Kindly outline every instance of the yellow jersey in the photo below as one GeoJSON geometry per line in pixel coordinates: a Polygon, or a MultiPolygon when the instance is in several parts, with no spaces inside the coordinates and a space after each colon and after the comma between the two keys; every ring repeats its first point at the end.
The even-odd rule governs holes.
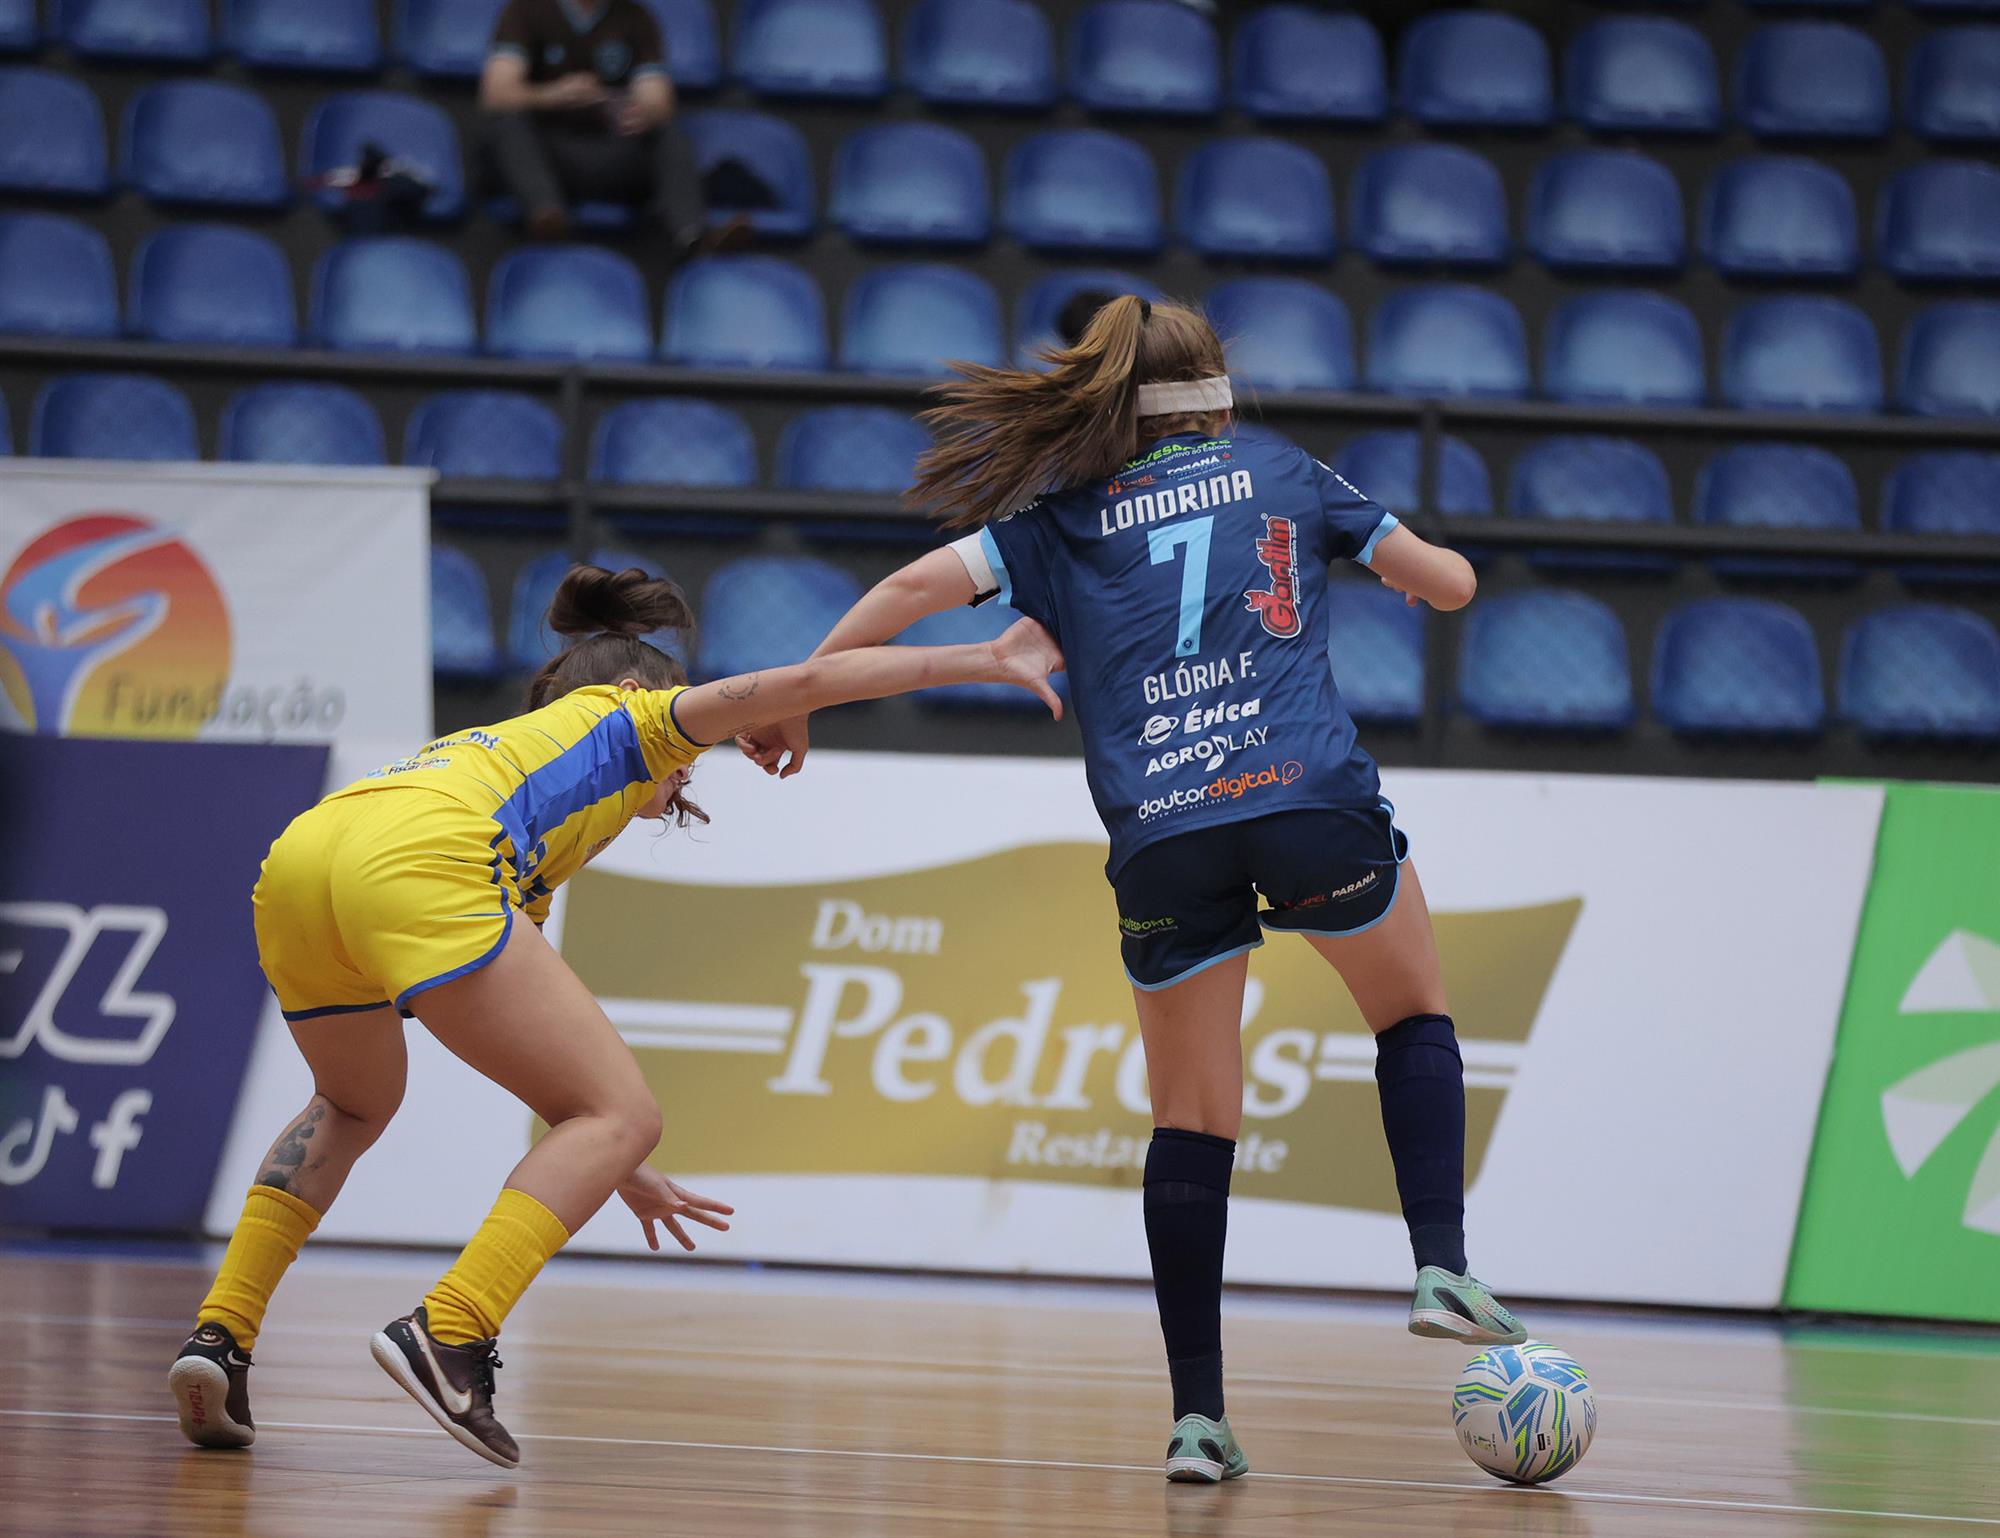
{"type": "Polygon", "coordinates": [[[674,704],[683,689],[626,690],[613,685],[585,686],[521,717],[439,738],[408,758],[390,763],[326,797],[327,801],[393,789],[418,788],[443,795],[493,820],[492,846],[513,900],[538,925],[546,918],[554,891],[622,832],[661,780],[694,762],[709,745],[692,741],[677,724],[674,704]]]}

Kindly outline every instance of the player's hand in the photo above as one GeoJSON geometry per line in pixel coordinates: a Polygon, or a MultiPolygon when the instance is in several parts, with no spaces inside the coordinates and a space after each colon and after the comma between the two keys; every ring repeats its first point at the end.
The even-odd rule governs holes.
{"type": "Polygon", "coordinates": [[[798,716],[785,721],[761,725],[736,734],[736,742],[741,752],[769,775],[787,778],[799,772],[810,745],[807,716],[798,716]]]}
{"type": "Polygon", "coordinates": [[[731,1205],[693,1193],[646,1165],[641,1165],[618,1189],[618,1194],[640,1222],[650,1250],[658,1252],[661,1247],[655,1224],[662,1224],[685,1251],[692,1251],[697,1247],[682,1226],[683,1219],[725,1232],[732,1226],[725,1219],[735,1211],[731,1205]]]}
{"type": "Polygon", "coordinates": [[[645,133],[654,125],[651,112],[634,97],[628,94],[619,100],[613,112],[613,122],[618,134],[629,137],[645,133]]]}
{"type": "Polygon", "coordinates": [[[553,108],[577,109],[600,105],[608,99],[608,94],[599,78],[591,71],[574,71],[560,77],[544,88],[544,101],[553,108]]]}
{"type": "Polygon", "coordinates": [[[1048,681],[1048,675],[1065,670],[1065,660],[1054,638],[1036,621],[1023,617],[991,644],[998,671],[996,680],[1028,689],[1047,705],[1055,719],[1061,720],[1063,711],[1061,699],[1048,681]]]}
{"type": "Polygon", "coordinates": [[[1422,600],[1417,596],[1396,585],[1386,577],[1381,579],[1382,585],[1390,591],[1402,596],[1407,606],[1412,607],[1420,606],[1422,600]]]}

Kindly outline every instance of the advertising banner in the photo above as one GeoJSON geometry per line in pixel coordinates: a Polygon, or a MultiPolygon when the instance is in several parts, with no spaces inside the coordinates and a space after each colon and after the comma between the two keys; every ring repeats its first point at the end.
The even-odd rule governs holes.
{"type": "Polygon", "coordinates": [[[325,747],[214,745],[0,734],[0,829],[7,855],[0,863],[0,1223],[75,1229],[186,1231],[199,1225],[267,994],[255,957],[248,897],[269,842],[322,790],[325,747]]]}
{"type": "Polygon", "coordinates": [[[1888,788],[1879,844],[1805,1196],[1786,1302],[1796,1308],[2000,1321],[2000,790],[1899,784],[1888,788]]]}
{"type": "Polygon", "coordinates": [[[385,739],[414,746],[431,733],[427,470],[301,470],[261,466],[124,464],[0,459],[0,727],[43,734],[265,742],[385,739]]]}
{"type": "MultiPolygon", "coordinates": [[[[550,932],[632,1046],[667,1115],[660,1165],[740,1208],[735,1230],[704,1247],[731,1258],[1144,1277],[1147,1262],[1137,1193],[1150,1126],[1144,1064],[1095,817],[1074,762],[817,752],[800,778],[775,784],[728,753],[704,761],[695,786],[715,823],[682,835],[639,824],[572,882],[550,932]]],[[[1881,801],[1877,788],[1398,771],[1386,776],[1433,912],[1467,1068],[1471,1251],[1482,1272],[1518,1294],[1770,1307],[1778,1303],[1881,801]]],[[[1229,1275],[1239,1281],[1325,1286],[1406,1287],[1412,1269],[1375,1100],[1373,1043],[1335,975],[1303,941],[1281,937],[1253,954],[1244,1014],[1245,1118],[1232,1200],[1229,1275]]],[[[321,1233],[403,1241],[460,1242],[536,1129],[527,1112],[416,1033],[405,1112],[354,1176],[321,1233]]],[[[308,1089],[294,1053],[260,1052],[252,1095],[263,1121],[235,1142],[210,1221],[226,1225],[255,1159],[308,1089]]],[[[639,1229],[615,1204],[578,1234],[580,1249],[636,1251],[639,1229]]]]}

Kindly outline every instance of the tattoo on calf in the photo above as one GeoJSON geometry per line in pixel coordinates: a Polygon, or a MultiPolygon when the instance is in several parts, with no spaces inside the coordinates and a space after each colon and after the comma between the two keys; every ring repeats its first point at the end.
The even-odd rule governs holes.
{"type": "Polygon", "coordinates": [[[316,1099],[281,1136],[269,1155],[266,1166],[256,1182],[289,1192],[291,1183],[298,1175],[323,1163],[323,1158],[307,1164],[307,1144],[313,1137],[326,1112],[326,1102],[316,1099]]]}

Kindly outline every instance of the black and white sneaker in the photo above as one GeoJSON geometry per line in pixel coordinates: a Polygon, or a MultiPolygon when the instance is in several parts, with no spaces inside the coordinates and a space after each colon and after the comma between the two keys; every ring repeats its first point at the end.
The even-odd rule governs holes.
{"type": "Polygon", "coordinates": [[[251,1445],[256,1435],[248,1403],[247,1374],[253,1360],[239,1348],[231,1332],[222,1325],[210,1323],[196,1327],[169,1371],[168,1384],[176,1399],[181,1430],[192,1444],[211,1448],[239,1448],[251,1445]]]}
{"type": "Polygon", "coordinates": [[[519,1466],[519,1450],[515,1441],[493,1415],[494,1373],[502,1364],[496,1353],[497,1341],[489,1339],[456,1346],[437,1341],[429,1332],[426,1309],[421,1305],[410,1315],[393,1321],[372,1337],[371,1352],[377,1363],[457,1441],[491,1462],[510,1469],[519,1466]]]}

